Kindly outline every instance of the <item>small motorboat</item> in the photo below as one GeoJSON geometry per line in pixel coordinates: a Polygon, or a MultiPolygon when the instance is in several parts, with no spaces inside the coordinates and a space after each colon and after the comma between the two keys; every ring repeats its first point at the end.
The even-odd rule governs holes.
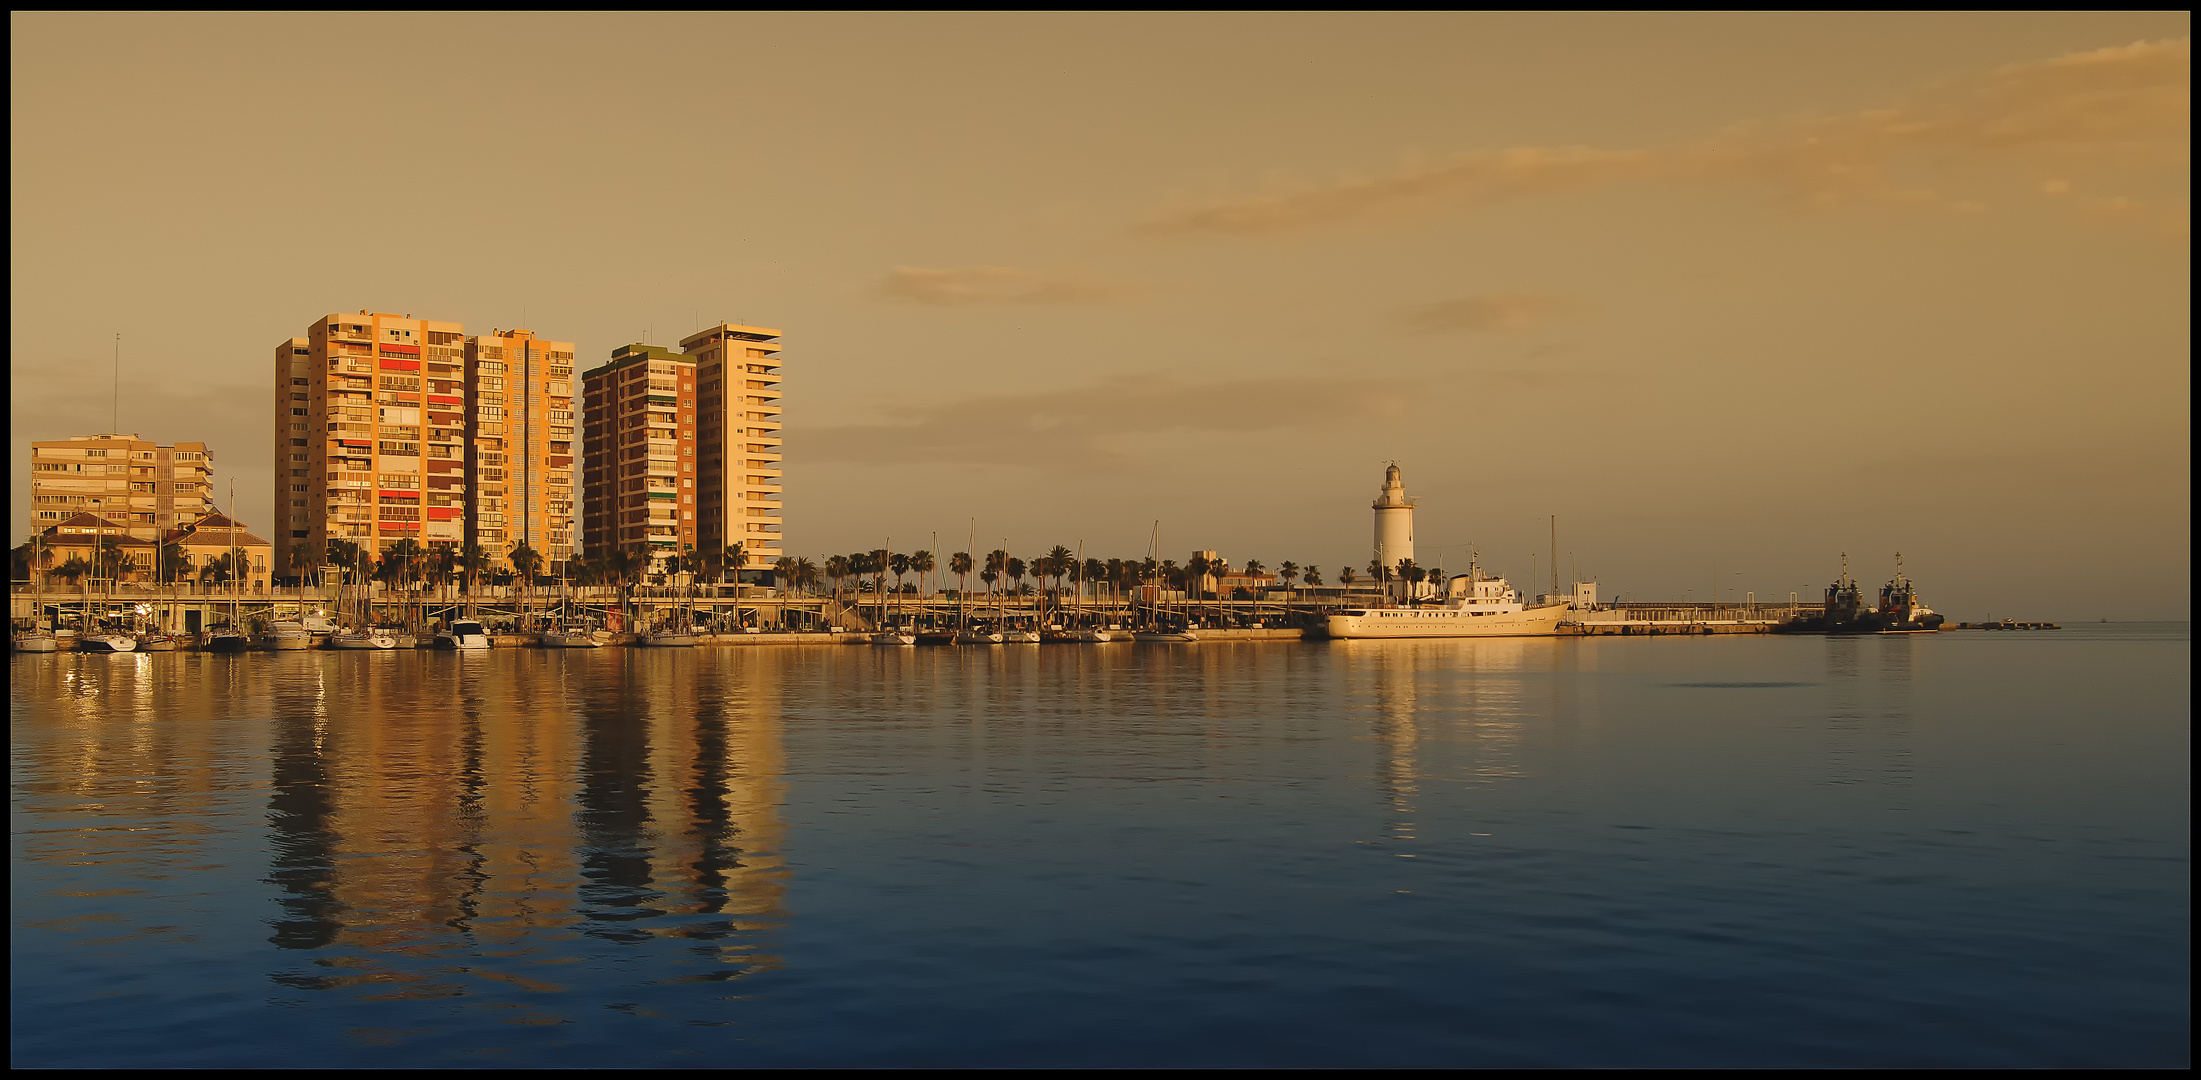
{"type": "Polygon", "coordinates": [[[272,651],[294,651],[312,649],[315,644],[314,635],[301,620],[285,620],[271,624],[263,640],[272,651]]]}
{"type": "Polygon", "coordinates": [[[474,620],[463,619],[452,622],[449,627],[438,630],[434,640],[435,647],[445,649],[470,650],[487,649],[492,647],[492,641],[483,624],[474,620]]]}

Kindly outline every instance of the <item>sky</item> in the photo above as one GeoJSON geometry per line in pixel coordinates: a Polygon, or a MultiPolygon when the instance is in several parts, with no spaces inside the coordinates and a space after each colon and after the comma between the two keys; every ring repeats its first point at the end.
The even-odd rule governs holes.
{"type": "Polygon", "coordinates": [[[585,365],[632,341],[666,344],[721,318],[785,331],[787,550],[811,557],[883,546],[1040,554],[1057,543],[1102,558],[1216,549],[1233,561],[1365,566],[1384,463],[1398,461],[1418,509],[1418,562],[1550,581],[1552,518],[1561,569],[1624,599],[1816,598],[1844,557],[1870,587],[1903,567],[1950,618],[2184,619],[2190,616],[2190,16],[2184,13],[1760,15],[15,14],[11,16],[12,529],[29,535],[29,442],[110,430],[120,333],[120,429],[152,439],[207,441],[248,525],[269,520],[270,350],[320,317],[364,308],[574,341],[585,365]]]}

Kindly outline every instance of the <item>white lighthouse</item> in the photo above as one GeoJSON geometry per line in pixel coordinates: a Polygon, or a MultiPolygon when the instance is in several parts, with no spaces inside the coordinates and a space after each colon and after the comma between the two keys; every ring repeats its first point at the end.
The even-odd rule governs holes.
{"type": "Polygon", "coordinates": [[[1388,466],[1382,491],[1372,505],[1374,512],[1374,557],[1377,563],[1387,568],[1395,568],[1400,561],[1414,559],[1413,517],[1415,501],[1405,495],[1400,469],[1394,461],[1388,466]]]}

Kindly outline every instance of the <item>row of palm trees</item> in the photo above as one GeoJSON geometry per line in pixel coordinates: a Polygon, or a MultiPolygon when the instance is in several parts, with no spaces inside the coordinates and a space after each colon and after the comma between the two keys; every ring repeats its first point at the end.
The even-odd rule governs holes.
{"type": "MultiPolygon", "coordinates": [[[[1126,591],[1144,585],[1157,585],[1181,592],[1198,592],[1211,599],[1232,569],[1227,559],[1196,553],[1182,565],[1172,559],[1079,559],[1066,546],[1058,545],[1046,553],[1026,560],[999,548],[978,557],[967,551],[949,555],[945,570],[958,579],[961,595],[971,594],[970,579],[975,575],[989,598],[1000,592],[1018,596],[1040,592],[1062,597],[1066,584],[1080,595],[1101,590],[1126,591]],[[1024,583],[1032,578],[1038,589],[1024,583]]],[[[920,582],[936,568],[935,555],[922,550],[905,554],[876,549],[826,558],[822,571],[839,600],[845,580],[869,581],[873,594],[902,594],[932,590],[903,582],[905,575],[916,574],[920,582]],[[894,585],[889,591],[884,576],[893,574],[894,585]]],[[[1389,567],[1371,559],[1368,576],[1379,583],[1443,581],[1442,569],[1425,569],[1406,559],[1389,567]]],[[[1286,588],[1324,586],[1321,567],[1286,561],[1277,566],[1276,575],[1286,588]]],[[[808,561],[779,559],[782,584],[797,588],[815,586],[817,570],[808,561]],[[786,564],[798,564],[808,572],[798,579],[787,576],[786,564]]],[[[1249,560],[1242,569],[1247,575],[1263,575],[1269,568],[1259,560],[1249,560]]],[[[1359,578],[1352,567],[1339,570],[1339,583],[1350,588],[1359,578]]]]}

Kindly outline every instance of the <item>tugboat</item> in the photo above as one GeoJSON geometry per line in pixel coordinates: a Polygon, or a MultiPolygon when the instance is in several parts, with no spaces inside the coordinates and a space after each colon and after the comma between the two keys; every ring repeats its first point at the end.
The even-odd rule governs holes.
{"type": "Polygon", "coordinates": [[[1879,590],[1877,605],[1868,607],[1859,584],[1850,574],[1845,552],[1839,578],[1827,588],[1824,614],[1816,618],[1797,620],[1787,628],[1795,632],[1841,635],[1880,633],[1922,633],[1938,631],[1945,618],[1933,611],[1917,598],[1914,584],[1903,573],[1898,552],[1896,577],[1879,590]]]}
{"type": "Polygon", "coordinates": [[[1874,613],[1879,634],[1938,632],[1945,619],[1917,597],[1914,584],[1903,573],[1901,555],[1896,553],[1896,576],[1879,590],[1879,605],[1874,613]]]}

